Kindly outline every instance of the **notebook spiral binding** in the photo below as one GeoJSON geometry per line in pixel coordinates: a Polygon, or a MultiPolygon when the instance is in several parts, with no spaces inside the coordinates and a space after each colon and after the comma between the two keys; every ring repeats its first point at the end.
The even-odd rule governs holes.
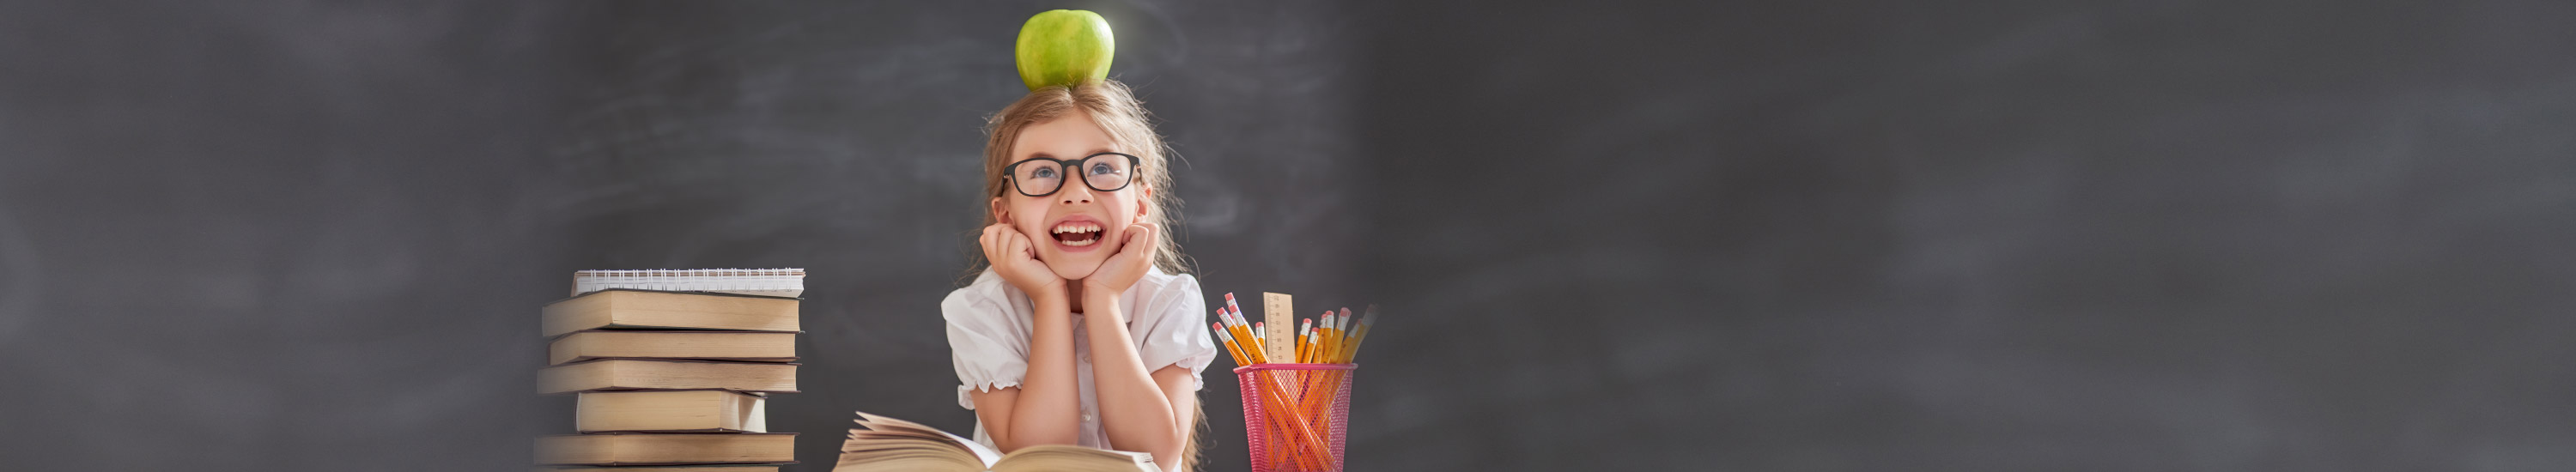
{"type": "Polygon", "coordinates": [[[748,269],[719,269],[582,270],[575,273],[574,296],[605,289],[624,289],[674,291],[692,291],[787,297],[801,297],[805,272],[802,268],[748,269]]]}

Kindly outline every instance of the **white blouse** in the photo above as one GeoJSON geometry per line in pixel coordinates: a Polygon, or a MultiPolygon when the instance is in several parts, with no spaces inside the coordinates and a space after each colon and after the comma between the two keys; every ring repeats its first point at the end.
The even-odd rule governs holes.
{"type": "MultiPolygon", "coordinates": [[[[951,293],[940,303],[959,381],[959,405],[971,411],[975,406],[969,392],[1019,386],[1026,374],[1033,325],[1033,300],[988,268],[969,285],[951,293]]],[[[1204,386],[1200,372],[1213,361],[1218,351],[1207,326],[1203,296],[1193,275],[1169,275],[1158,269],[1151,269],[1119,299],[1139,357],[1149,373],[1165,366],[1179,366],[1191,373],[1191,388],[1194,392],[1204,386]]],[[[1079,445],[1111,449],[1098,419],[1088,338],[1081,314],[1073,314],[1073,331],[1080,412],[1079,445]]],[[[973,439],[989,446],[996,446],[979,418],[973,439]]]]}

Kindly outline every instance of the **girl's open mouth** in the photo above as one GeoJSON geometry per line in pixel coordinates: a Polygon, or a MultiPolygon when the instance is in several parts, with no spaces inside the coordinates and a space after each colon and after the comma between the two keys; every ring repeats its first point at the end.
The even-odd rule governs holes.
{"type": "Polygon", "coordinates": [[[1076,247],[1090,246],[1099,242],[1101,231],[1100,225],[1096,223],[1075,221],[1062,223],[1050,230],[1051,237],[1065,246],[1076,247]]]}

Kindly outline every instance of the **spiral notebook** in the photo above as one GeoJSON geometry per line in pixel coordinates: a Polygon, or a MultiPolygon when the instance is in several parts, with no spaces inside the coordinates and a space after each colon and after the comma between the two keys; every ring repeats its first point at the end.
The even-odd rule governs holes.
{"type": "Polygon", "coordinates": [[[584,270],[576,272],[572,296],[607,289],[708,292],[795,298],[802,295],[805,270],[797,268],[773,269],[657,269],[635,270],[584,270]]]}

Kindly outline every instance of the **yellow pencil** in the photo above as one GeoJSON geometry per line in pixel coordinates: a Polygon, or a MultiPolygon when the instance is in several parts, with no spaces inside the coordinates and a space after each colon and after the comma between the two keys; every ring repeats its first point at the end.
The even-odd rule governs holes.
{"type": "Polygon", "coordinates": [[[1313,319],[1301,320],[1297,333],[1298,337],[1295,341],[1296,355],[1296,362],[1305,363],[1311,361],[1310,355],[1313,350],[1309,346],[1312,339],[1313,319]]]}
{"type": "Polygon", "coordinates": [[[1262,350],[1262,345],[1255,336],[1257,332],[1245,324],[1238,313],[1229,313],[1230,321],[1234,322],[1231,329],[1239,349],[1244,351],[1248,359],[1255,363],[1269,363],[1267,353],[1262,350]]]}
{"type": "Polygon", "coordinates": [[[1342,364],[1351,362],[1348,350],[1351,344],[1351,336],[1357,324],[1357,320],[1346,307],[1341,309],[1338,319],[1339,323],[1335,331],[1343,337],[1337,342],[1336,354],[1342,364]]]}
{"type": "Polygon", "coordinates": [[[1346,363],[1341,354],[1350,321],[1348,315],[1335,315],[1331,317],[1333,321],[1331,329],[1325,335],[1326,352],[1329,358],[1326,362],[1333,363],[1346,363]]]}
{"type": "Polygon", "coordinates": [[[1312,333],[1313,329],[1310,323],[1301,323],[1297,345],[1300,349],[1301,353],[1299,358],[1299,362],[1304,363],[1312,363],[1314,351],[1312,344],[1313,338],[1312,333]]]}
{"type": "Polygon", "coordinates": [[[1320,363],[1325,362],[1322,350],[1321,337],[1322,328],[1320,326],[1308,332],[1308,344],[1311,352],[1310,352],[1308,363],[1320,363]]]}
{"type": "Polygon", "coordinates": [[[1325,329],[1320,322],[1318,324],[1310,334],[1309,345],[1313,352],[1309,356],[1309,363],[1323,363],[1327,362],[1327,357],[1323,349],[1322,334],[1325,329]]]}
{"type": "Polygon", "coordinates": [[[1377,314],[1374,306],[1371,306],[1361,319],[1359,327],[1354,332],[1352,338],[1343,349],[1344,362],[1350,362],[1355,360],[1356,353],[1364,342],[1365,336],[1373,325],[1377,314]]]}
{"type": "Polygon", "coordinates": [[[1350,359],[1342,359],[1342,346],[1350,342],[1350,315],[1332,315],[1332,338],[1324,338],[1324,343],[1332,343],[1332,348],[1327,348],[1327,353],[1332,353],[1332,364],[1350,364],[1350,359]]]}
{"type": "Polygon", "coordinates": [[[1314,361],[1314,364],[1327,364],[1327,361],[1332,361],[1332,357],[1328,353],[1324,353],[1324,323],[1317,319],[1314,323],[1314,359],[1306,359],[1306,361],[1314,361]]]}
{"type": "Polygon", "coordinates": [[[1232,338],[1231,334],[1227,333],[1223,322],[1212,323],[1212,330],[1218,333],[1217,337],[1226,348],[1238,366],[1244,366],[1251,365],[1244,353],[1232,338]]]}
{"type": "Polygon", "coordinates": [[[1334,363],[1335,354],[1334,347],[1333,326],[1335,322],[1332,312],[1328,310],[1320,316],[1317,328],[1318,347],[1319,355],[1316,362],[1323,363],[1334,363]]]}

